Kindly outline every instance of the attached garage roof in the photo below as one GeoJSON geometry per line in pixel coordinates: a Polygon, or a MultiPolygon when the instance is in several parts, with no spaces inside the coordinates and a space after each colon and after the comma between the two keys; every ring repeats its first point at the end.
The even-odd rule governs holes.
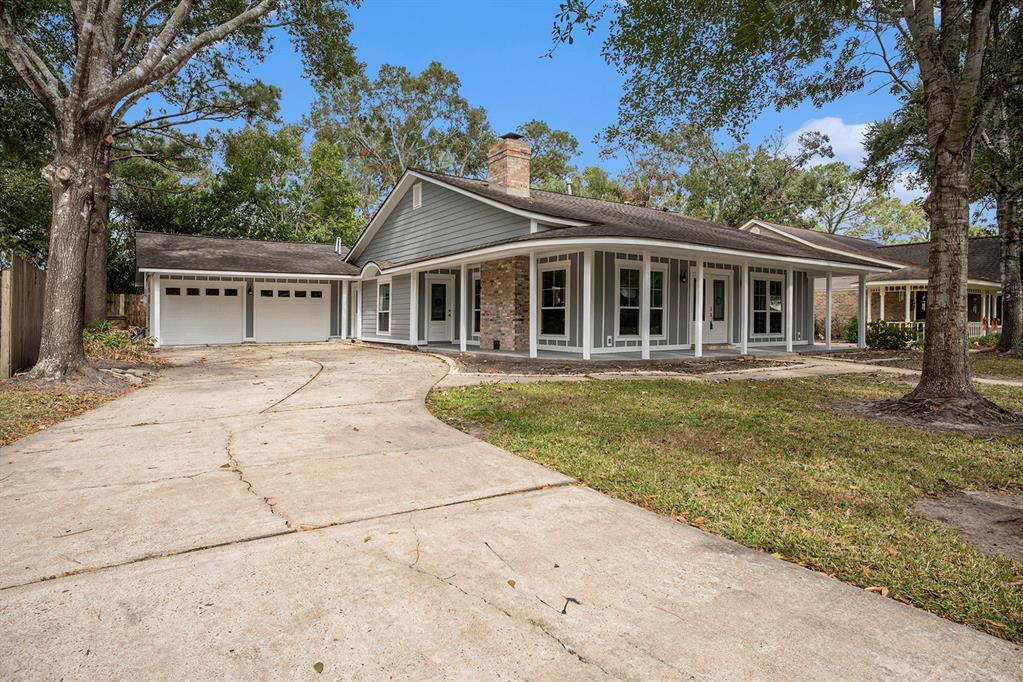
{"type": "Polygon", "coordinates": [[[338,255],[333,244],[317,244],[252,240],[138,231],[136,235],[136,265],[139,270],[176,270],[202,272],[221,272],[304,275],[357,275],[360,271],[357,267],[344,261],[347,249],[338,255]]]}

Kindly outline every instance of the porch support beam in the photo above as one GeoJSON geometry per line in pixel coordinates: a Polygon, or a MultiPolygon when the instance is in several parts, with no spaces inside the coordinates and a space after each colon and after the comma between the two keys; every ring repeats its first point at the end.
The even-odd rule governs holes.
{"type": "Polygon", "coordinates": [[[350,285],[348,281],[340,281],[341,293],[341,306],[339,326],[340,337],[344,340],[350,338],[349,327],[349,293],[350,285]]]}
{"type": "Polygon", "coordinates": [[[749,268],[748,263],[744,262],[741,266],[740,299],[740,351],[742,355],[748,354],[749,324],[749,268]]]}
{"type": "Polygon", "coordinates": [[[879,320],[886,320],[886,289],[883,285],[880,289],[880,301],[879,320]]]}
{"type": "Polygon", "coordinates": [[[151,280],[151,284],[153,300],[153,329],[149,331],[155,340],[154,346],[159,348],[162,342],[161,333],[161,321],[160,317],[161,313],[160,307],[161,299],[161,289],[160,276],[157,274],[153,274],[151,280]]]}
{"type": "Polygon", "coordinates": [[[911,296],[911,288],[908,284],[905,287],[905,301],[904,322],[908,323],[911,322],[911,304],[910,300],[911,296]]]}
{"type": "Polygon", "coordinates": [[[865,318],[866,322],[870,322],[872,315],[872,296],[868,289],[867,291],[866,300],[866,307],[865,318]]]}
{"type": "Polygon", "coordinates": [[[694,357],[703,357],[703,336],[704,314],[704,260],[701,258],[697,260],[697,266],[696,281],[694,282],[695,290],[695,299],[694,310],[695,314],[694,325],[694,357]]]}
{"type": "Polygon", "coordinates": [[[865,335],[866,337],[866,319],[868,312],[868,300],[865,274],[860,274],[858,282],[858,324],[857,347],[861,349],[865,348],[866,344],[865,335]]]}
{"type": "Polygon", "coordinates": [[[537,339],[538,317],[537,304],[537,269],[535,252],[531,251],[528,255],[529,259],[529,358],[535,358],[538,356],[537,339]]]}
{"type": "Polygon", "coordinates": [[[582,355],[584,360],[590,360],[593,344],[593,268],[594,254],[592,249],[588,249],[584,252],[583,263],[582,322],[583,327],[582,336],[582,355]]]}
{"type": "Polygon", "coordinates": [[[410,274],[410,309],[409,334],[411,344],[415,346],[419,345],[419,272],[414,270],[410,274]]]}
{"type": "Polygon", "coordinates": [[[650,322],[650,311],[651,257],[649,251],[642,254],[643,261],[642,266],[641,289],[640,329],[641,335],[641,358],[645,360],[650,358],[650,336],[649,332],[650,322]]]}
{"type": "Polygon", "coordinates": [[[468,271],[466,263],[462,263],[460,267],[460,272],[458,288],[459,290],[459,346],[460,352],[465,353],[467,349],[467,288],[466,283],[468,271]]]}
{"type": "Polygon", "coordinates": [[[828,271],[826,277],[826,292],[825,329],[825,346],[828,351],[832,350],[832,328],[833,306],[833,276],[831,271],[828,271]]]}
{"type": "Polygon", "coordinates": [[[786,352],[792,353],[793,348],[793,337],[794,315],[793,305],[794,295],[794,272],[791,267],[786,270],[785,317],[785,342],[786,352]]]}

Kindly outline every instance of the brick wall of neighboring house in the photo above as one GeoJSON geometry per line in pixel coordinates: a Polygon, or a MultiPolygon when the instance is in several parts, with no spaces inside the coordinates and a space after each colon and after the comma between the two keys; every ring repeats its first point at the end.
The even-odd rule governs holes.
{"type": "MultiPolygon", "coordinates": [[[[832,339],[841,339],[845,327],[851,319],[858,315],[858,290],[838,290],[833,292],[832,305],[832,339]]],[[[898,322],[905,321],[905,291],[888,291],[885,295],[885,320],[891,322],[898,322]]],[[[826,296],[824,291],[815,291],[815,316],[818,322],[818,327],[822,328],[825,316],[826,296]]],[[[867,321],[874,321],[880,319],[880,291],[870,291],[870,315],[867,321]]]]}
{"type": "Polygon", "coordinates": [[[481,288],[481,298],[480,349],[493,350],[497,341],[501,350],[529,350],[529,259],[526,255],[501,260],[484,262],[481,266],[480,280],[481,288]]]}

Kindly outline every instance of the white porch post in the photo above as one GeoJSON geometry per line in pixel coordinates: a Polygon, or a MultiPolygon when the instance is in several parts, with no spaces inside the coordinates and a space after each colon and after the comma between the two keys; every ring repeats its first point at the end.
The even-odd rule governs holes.
{"type": "Polygon", "coordinates": [[[418,311],[419,303],[419,274],[417,270],[410,273],[410,302],[409,311],[410,315],[409,324],[409,329],[410,343],[415,346],[419,346],[419,315],[418,311]]]}
{"type": "Polygon", "coordinates": [[[787,269],[786,276],[786,295],[784,313],[786,327],[785,330],[785,342],[786,352],[792,353],[793,348],[793,339],[794,313],[793,309],[794,279],[794,273],[791,267],[787,269]]]}
{"type": "Polygon", "coordinates": [[[696,288],[695,293],[696,297],[694,306],[695,310],[694,331],[694,357],[702,357],[703,353],[703,332],[704,310],[704,260],[701,258],[697,260],[697,275],[694,284],[696,288]]]}
{"type": "Polygon", "coordinates": [[[987,316],[988,308],[988,296],[987,292],[983,292],[981,296],[982,306],[981,311],[982,325],[984,324],[984,320],[987,316]]]}
{"type": "Polygon", "coordinates": [[[861,349],[865,348],[866,344],[865,335],[866,337],[866,319],[868,308],[868,300],[865,274],[860,274],[858,282],[858,322],[857,347],[861,349]]]}
{"type": "Polygon", "coordinates": [[[356,301],[355,312],[356,318],[355,322],[356,332],[356,338],[361,341],[363,338],[363,317],[362,313],[363,309],[363,286],[361,281],[355,285],[356,301]]]}
{"type": "Polygon", "coordinates": [[[828,271],[826,278],[826,299],[825,322],[825,344],[826,350],[832,350],[832,333],[833,299],[833,276],[831,271],[828,271]]]}
{"type": "Polygon", "coordinates": [[[871,321],[872,313],[872,297],[868,289],[866,296],[866,307],[865,318],[867,322],[871,321]]]}
{"type": "Polygon", "coordinates": [[[582,318],[583,329],[582,340],[583,351],[582,356],[584,360],[590,360],[593,344],[593,265],[594,255],[593,250],[589,249],[584,252],[583,267],[582,318]]]}
{"type": "Polygon", "coordinates": [[[748,354],[749,322],[749,264],[744,262],[741,267],[740,298],[740,350],[742,355],[748,354]]]}
{"type": "Polygon", "coordinates": [[[641,359],[650,359],[650,333],[649,335],[651,270],[650,255],[648,251],[642,254],[643,259],[641,283],[641,301],[640,318],[641,344],[641,359]]]}
{"type": "Polygon", "coordinates": [[[911,289],[909,285],[905,285],[905,304],[904,321],[907,323],[911,322],[911,304],[910,300],[911,296],[911,289]]]}
{"type": "Polygon", "coordinates": [[[885,288],[883,285],[880,290],[880,303],[879,320],[886,320],[885,299],[885,288]]]}
{"type": "Polygon", "coordinates": [[[459,348],[462,353],[466,352],[467,348],[467,281],[467,266],[463,262],[460,267],[459,288],[459,348]]]}
{"type": "Polygon", "coordinates": [[[346,280],[340,281],[341,293],[341,305],[339,327],[340,337],[343,339],[349,339],[349,293],[350,283],[346,280]]]}
{"type": "Polygon", "coordinates": [[[161,288],[160,277],[157,273],[152,276],[152,281],[151,285],[153,298],[153,328],[150,333],[155,339],[154,347],[160,347],[162,342],[161,333],[160,307],[161,297],[161,288]]]}
{"type": "Polygon", "coordinates": [[[530,252],[529,255],[529,324],[529,358],[536,358],[538,354],[537,341],[538,314],[537,307],[537,274],[536,257],[534,252],[530,252]]]}

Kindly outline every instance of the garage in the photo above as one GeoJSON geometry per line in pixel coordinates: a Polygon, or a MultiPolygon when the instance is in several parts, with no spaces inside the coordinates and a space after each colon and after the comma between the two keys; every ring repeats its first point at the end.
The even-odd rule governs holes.
{"type": "Polygon", "coordinates": [[[257,282],[253,283],[254,311],[254,341],[261,343],[271,343],[317,341],[327,340],[330,335],[330,285],[322,283],[282,282],[257,282]]]}
{"type": "Polygon", "coordinates": [[[160,282],[161,321],[162,343],[166,345],[215,344],[239,343],[243,340],[245,281],[167,279],[160,282]]]}

